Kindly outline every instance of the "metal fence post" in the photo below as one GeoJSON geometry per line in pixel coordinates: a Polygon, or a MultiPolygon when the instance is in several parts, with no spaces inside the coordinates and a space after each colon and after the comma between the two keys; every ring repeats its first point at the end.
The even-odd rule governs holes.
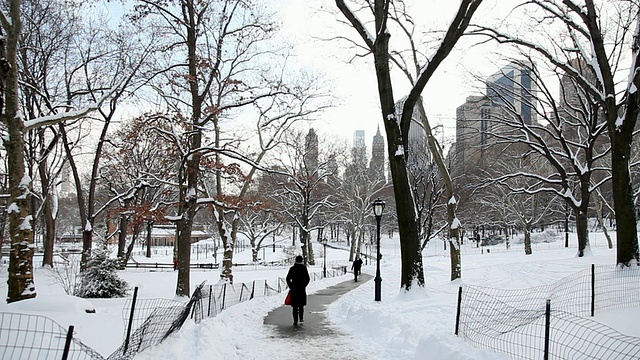
{"type": "Polygon", "coordinates": [[[124,353],[125,355],[128,349],[129,341],[132,328],[132,325],[135,308],[136,300],[137,299],[138,287],[135,287],[133,296],[129,320],[127,330],[127,334],[125,340],[123,355],[124,353]]]}
{"type": "Polygon", "coordinates": [[[544,350],[544,360],[548,360],[549,358],[549,353],[550,331],[550,299],[546,300],[545,322],[545,329],[544,350]]]}
{"type": "Polygon", "coordinates": [[[222,303],[221,310],[223,310],[225,306],[226,294],[226,289],[227,285],[226,282],[223,286],[223,292],[222,303]]]}
{"type": "Polygon", "coordinates": [[[459,325],[461,309],[461,308],[462,286],[460,286],[458,290],[457,308],[456,315],[455,331],[455,335],[457,336],[459,332],[459,325]]]}
{"type": "Polygon", "coordinates": [[[69,326],[67,334],[64,348],[62,356],[62,360],[67,360],[68,358],[68,354],[70,350],[70,346],[73,335],[73,331],[74,327],[73,325],[69,326]]]}
{"type": "Polygon", "coordinates": [[[209,318],[211,314],[211,310],[212,294],[212,290],[213,286],[211,285],[210,285],[209,295],[208,310],[207,315],[209,318]]]}
{"type": "Polygon", "coordinates": [[[594,316],[595,308],[595,266],[593,263],[591,266],[591,314],[592,318],[594,316]]]}

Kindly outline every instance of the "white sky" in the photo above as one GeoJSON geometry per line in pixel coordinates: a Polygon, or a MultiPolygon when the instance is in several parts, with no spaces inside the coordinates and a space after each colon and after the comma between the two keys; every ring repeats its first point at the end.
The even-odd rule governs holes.
{"type": "MultiPolygon", "coordinates": [[[[553,283],[567,276],[590,267],[591,263],[613,266],[617,249],[608,249],[602,233],[591,233],[591,250],[586,257],[576,258],[576,234],[570,236],[571,248],[564,248],[564,233],[556,233],[551,242],[533,244],[533,255],[525,256],[521,242],[515,241],[508,252],[502,244],[491,247],[491,252],[482,251],[471,244],[462,245],[462,281],[449,281],[449,258],[440,241],[434,240],[424,252],[424,266],[427,288],[405,293],[400,290],[400,259],[398,238],[382,237],[381,248],[382,302],[374,302],[374,281],[369,281],[338,299],[327,308],[327,316],[342,336],[313,338],[280,338],[272,328],[263,324],[264,315],[283,304],[284,294],[256,299],[229,307],[216,317],[205,319],[199,326],[190,321],[161,345],[138,354],[136,360],[173,360],[196,359],[227,360],[271,359],[288,360],[311,359],[336,360],[408,360],[496,360],[509,358],[490,350],[476,348],[454,335],[456,303],[458,287],[463,284],[505,289],[518,289],[553,283]]],[[[0,310],[44,315],[54,320],[64,328],[74,324],[76,338],[106,357],[122,343],[125,329],[122,318],[124,299],[80,299],[67,296],[40,266],[35,267],[37,298],[7,305],[0,302],[0,310]],[[85,313],[85,308],[96,308],[94,315],[85,313]]],[[[138,298],[173,298],[176,276],[174,271],[149,272],[130,270],[119,273],[131,286],[139,286],[138,298]]],[[[632,319],[640,317],[640,307],[597,313],[594,319],[626,335],[640,337],[640,330],[632,319]]],[[[278,277],[286,276],[286,267],[268,270],[254,269],[234,270],[236,282],[267,281],[272,285],[278,277]]],[[[310,283],[309,294],[342,281],[352,281],[352,274],[341,277],[320,280],[310,283]]],[[[204,280],[216,284],[219,271],[192,271],[191,282],[194,286],[204,280]]],[[[339,250],[329,250],[327,256],[328,261],[348,264],[348,252],[339,250]]],[[[6,265],[0,268],[0,291],[6,291],[6,265]]],[[[275,253],[267,250],[263,253],[269,261],[286,255],[280,250],[275,253]]],[[[235,254],[235,261],[249,260],[250,250],[235,254]]],[[[375,275],[375,265],[363,265],[363,272],[375,275]]],[[[151,261],[171,261],[169,256],[155,256],[151,261]]],[[[310,272],[321,272],[323,262],[319,261],[317,266],[310,268],[310,272]]],[[[317,256],[321,259],[321,246],[314,243],[317,256]]],[[[209,258],[196,260],[204,263],[213,261],[209,252],[209,258]]],[[[313,327],[314,323],[307,321],[304,327],[313,327]]],[[[144,257],[136,255],[137,261],[145,261],[144,257]]]]}
{"type": "MultiPolygon", "coordinates": [[[[276,8],[280,8],[284,31],[290,39],[297,40],[300,56],[300,61],[320,70],[336,81],[336,91],[343,100],[343,104],[326,112],[321,122],[328,125],[319,128],[329,131],[341,132],[350,142],[354,131],[360,129],[364,130],[368,147],[379,124],[384,135],[381,119],[375,74],[372,63],[372,57],[356,60],[355,64],[346,64],[351,52],[345,48],[345,42],[335,41],[319,41],[318,37],[329,37],[335,29],[345,29],[338,21],[345,18],[339,13],[337,18],[325,12],[318,12],[318,8],[338,11],[334,0],[277,0],[270,3],[276,8]]],[[[477,83],[471,80],[470,72],[484,77],[492,74],[499,68],[488,58],[495,58],[491,53],[494,47],[488,46],[470,48],[471,39],[463,40],[441,66],[427,85],[423,93],[428,114],[433,127],[444,123],[446,141],[452,141],[455,133],[455,109],[464,103],[467,96],[478,94],[477,83]]],[[[444,30],[454,15],[459,2],[430,0],[411,1],[407,4],[415,3],[412,14],[417,23],[432,26],[431,30],[444,30]]],[[[495,17],[497,12],[495,2],[491,0],[484,3],[478,11],[478,18],[486,20],[495,17]]],[[[394,98],[399,99],[408,93],[408,82],[401,77],[394,77],[394,98]]],[[[351,37],[357,36],[353,29],[349,28],[339,34],[351,37]]],[[[501,10],[507,9],[503,1],[501,10]]],[[[395,38],[392,32],[392,43],[395,38]]]]}
{"type": "MultiPolygon", "coordinates": [[[[351,37],[357,36],[354,30],[338,23],[344,18],[342,14],[332,15],[327,11],[338,12],[334,0],[271,0],[264,2],[280,14],[283,26],[281,36],[297,45],[298,61],[304,66],[318,70],[334,83],[334,92],[341,102],[334,108],[326,110],[312,126],[322,133],[341,136],[351,144],[355,130],[365,130],[366,142],[368,147],[379,124],[382,132],[386,137],[382,126],[376,80],[371,57],[361,58],[350,64],[346,62],[352,52],[344,41],[324,41],[318,40],[338,33],[351,37]]],[[[464,103],[467,96],[479,94],[478,83],[472,79],[472,74],[487,77],[495,72],[505,61],[493,61],[500,57],[492,52],[496,47],[486,45],[470,47],[476,39],[463,39],[440,67],[423,92],[426,107],[433,128],[443,123],[445,133],[439,140],[452,143],[455,132],[455,109],[464,103]]],[[[454,15],[458,5],[458,1],[424,0],[406,0],[407,4],[413,7],[412,15],[419,25],[429,26],[428,30],[444,30],[454,15]]],[[[490,22],[509,9],[505,1],[486,0],[477,12],[477,21],[490,22]]],[[[408,83],[404,78],[395,76],[393,85],[395,98],[400,99],[408,93],[408,83]]],[[[121,8],[120,3],[109,2],[106,6],[116,15],[121,8]]],[[[392,42],[396,39],[392,33],[392,42]]]]}

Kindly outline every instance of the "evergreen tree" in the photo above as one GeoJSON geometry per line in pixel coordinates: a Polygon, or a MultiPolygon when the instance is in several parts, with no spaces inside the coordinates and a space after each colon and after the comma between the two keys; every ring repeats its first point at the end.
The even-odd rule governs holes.
{"type": "Polygon", "coordinates": [[[75,292],[75,295],[84,298],[108,298],[123,297],[127,295],[129,285],[117,275],[118,263],[118,259],[109,258],[106,245],[94,250],[87,264],[87,268],[81,275],[81,279],[75,292]]]}

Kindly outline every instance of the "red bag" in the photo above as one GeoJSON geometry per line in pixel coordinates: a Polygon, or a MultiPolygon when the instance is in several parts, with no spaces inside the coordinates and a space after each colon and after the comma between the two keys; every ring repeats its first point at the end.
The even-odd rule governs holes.
{"type": "Polygon", "coordinates": [[[285,299],[285,300],[284,304],[287,305],[291,305],[291,292],[289,291],[285,299]]]}

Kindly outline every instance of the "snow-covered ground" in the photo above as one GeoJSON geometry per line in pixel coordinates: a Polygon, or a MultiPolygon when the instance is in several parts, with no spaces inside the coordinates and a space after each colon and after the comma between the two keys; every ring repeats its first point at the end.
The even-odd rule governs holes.
{"type": "MultiPolygon", "coordinates": [[[[378,359],[509,359],[504,355],[488,350],[475,348],[454,335],[456,304],[458,287],[462,284],[478,285],[499,288],[522,288],[551,283],[596,264],[611,265],[615,263],[615,249],[608,249],[601,233],[593,233],[590,254],[582,258],[576,258],[575,236],[571,236],[571,248],[564,248],[564,234],[557,234],[557,241],[534,244],[532,255],[525,256],[521,244],[515,244],[507,251],[504,244],[477,249],[474,244],[464,244],[462,262],[462,280],[449,282],[450,263],[441,241],[434,241],[425,252],[424,271],[427,286],[406,293],[400,290],[399,239],[382,237],[381,247],[382,301],[374,302],[374,282],[370,281],[343,296],[327,308],[327,316],[344,335],[339,338],[279,338],[273,330],[263,324],[264,316],[272,309],[281,306],[284,296],[278,295],[256,299],[230,307],[214,318],[209,318],[198,324],[188,321],[179,332],[157,347],[144,351],[136,356],[136,360],[175,359],[360,359],[364,357],[378,359]]],[[[0,304],[0,311],[25,312],[51,317],[63,327],[74,325],[76,338],[106,357],[122,343],[124,330],[122,311],[126,299],[79,299],[65,295],[60,285],[53,281],[46,270],[38,267],[36,271],[38,298],[11,304],[0,304]],[[95,308],[97,313],[87,314],[85,308],[95,308]]],[[[128,270],[120,273],[121,277],[139,289],[138,298],[174,298],[176,271],[158,271],[128,270]]],[[[597,313],[596,320],[630,336],[640,337],[640,330],[631,319],[640,319],[640,307],[597,313]]],[[[270,284],[286,274],[286,268],[263,269],[257,266],[235,270],[235,281],[267,280],[270,284]]],[[[204,280],[215,284],[220,274],[217,270],[193,270],[191,279],[192,289],[204,280]]],[[[309,288],[310,293],[334,284],[353,279],[351,275],[314,281],[309,288]]],[[[347,263],[348,253],[342,250],[328,248],[327,263],[347,263]]],[[[260,254],[270,261],[287,256],[279,247],[275,253],[269,248],[260,254]]],[[[322,245],[314,244],[319,264],[310,271],[322,272],[322,245]]],[[[235,254],[236,262],[249,261],[249,250],[235,254]]],[[[363,267],[364,272],[375,274],[375,264],[370,262],[363,267]]],[[[169,262],[170,256],[155,256],[152,261],[169,262]]],[[[200,255],[197,262],[213,262],[209,252],[208,257],[200,255]]],[[[0,283],[0,291],[6,291],[6,280],[0,283]]],[[[6,279],[6,265],[0,275],[6,279]]],[[[143,257],[135,256],[138,261],[149,261],[143,257]]]]}

